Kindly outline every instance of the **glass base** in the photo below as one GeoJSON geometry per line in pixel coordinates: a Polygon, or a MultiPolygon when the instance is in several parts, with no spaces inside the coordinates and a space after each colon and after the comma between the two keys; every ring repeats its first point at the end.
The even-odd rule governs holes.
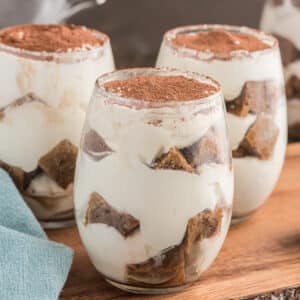
{"type": "Polygon", "coordinates": [[[108,279],[106,279],[107,282],[113,286],[124,291],[135,294],[153,295],[157,295],[168,294],[177,292],[181,291],[191,285],[192,284],[188,284],[174,287],[164,288],[165,287],[160,288],[144,287],[132,286],[128,284],[121,283],[108,279]]]}
{"type": "Polygon", "coordinates": [[[76,224],[75,219],[73,218],[68,220],[54,221],[40,221],[41,226],[45,229],[60,229],[74,227],[76,224]]]}
{"type": "Polygon", "coordinates": [[[246,221],[255,211],[253,211],[245,215],[238,216],[232,215],[231,224],[231,225],[235,225],[240,224],[246,221]]]}

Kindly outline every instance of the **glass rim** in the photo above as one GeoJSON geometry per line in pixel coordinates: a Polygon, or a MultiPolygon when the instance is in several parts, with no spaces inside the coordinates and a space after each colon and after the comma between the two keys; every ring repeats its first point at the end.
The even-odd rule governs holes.
{"type": "MultiPolygon", "coordinates": [[[[11,46],[0,42],[0,53],[2,52],[10,54],[19,57],[40,61],[44,61],[62,63],[70,63],[85,60],[91,57],[97,57],[102,55],[103,50],[110,42],[109,36],[102,32],[96,30],[91,32],[103,42],[103,44],[99,46],[93,46],[89,48],[79,48],[73,49],[69,51],[56,52],[40,51],[36,51],[28,50],[11,46]]],[[[18,26],[12,26],[17,27],[18,26]]]]}
{"type": "Polygon", "coordinates": [[[94,94],[97,96],[101,96],[112,103],[132,108],[155,108],[176,107],[180,106],[183,107],[196,105],[198,106],[211,104],[216,101],[215,98],[223,99],[221,87],[220,83],[209,76],[197,73],[196,72],[184,71],[173,68],[165,67],[157,68],[159,67],[141,67],[139,68],[130,68],[113,71],[105,74],[97,78],[95,85],[94,94]],[[120,96],[115,93],[106,90],[102,85],[106,83],[115,80],[121,80],[144,75],[178,76],[183,76],[209,84],[217,88],[216,92],[211,95],[196,99],[180,101],[176,101],[156,102],[120,96]]]}
{"type": "Polygon", "coordinates": [[[253,57],[254,55],[268,53],[278,49],[278,41],[273,35],[263,32],[263,31],[245,26],[232,25],[220,24],[197,24],[193,25],[188,25],[176,27],[171,29],[166,32],[163,37],[163,41],[171,48],[177,51],[181,54],[186,55],[197,58],[201,60],[205,60],[209,61],[216,60],[228,60],[236,58],[242,58],[253,57]],[[228,55],[217,54],[213,52],[209,53],[186,47],[177,45],[172,42],[173,38],[180,34],[187,33],[195,33],[203,31],[204,33],[211,30],[222,30],[230,32],[235,32],[244,33],[253,36],[257,38],[261,41],[269,45],[271,47],[266,49],[253,51],[241,50],[233,51],[228,55]]]}

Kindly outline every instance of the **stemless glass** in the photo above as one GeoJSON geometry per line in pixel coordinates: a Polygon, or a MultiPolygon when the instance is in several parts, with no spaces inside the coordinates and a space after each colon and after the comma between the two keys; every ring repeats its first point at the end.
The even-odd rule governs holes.
{"type": "Polygon", "coordinates": [[[96,269],[113,285],[128,291],[142,293],[166,293],[179,290],[195,280],[214,260],[222,245],[230,223],[233,192],[233,178],[229,143],[227,137],[223,99],[219,84],[207,77],[197,74],[173,70],[146,68],[123,70],[104,75],[98,79],[88,111],[76,168],[74,192],[76,218],[81,238],[96,269]],[[209,97],[187,101],[152,102],[122,97],[105,89],[105,83],[116,80],[123,80],[146,75],[171,76],[181,75],[216,87],[216,92],[209,97]]]}
{"type": "Polygon", "coordinates": [[[285,72],[286,87],[288,115],[288,132],[290,140],[300,141],[300,37],[299,33],[300,23],[300,0],[271,0],[266,1],[261,20],[261,27],[262,29],[275,35],[279,41],[285,72]]]}
{"type": "Polygon", "coordinates": [[[233,162],[235,178],[235,184],[233,210],[233,222],[239,222],[245,219],[260,206],[268,197],[272,191],[278,179],[284,160],[286,145],[286,100],[284,92],[283,74],[278,44],[275,38],[253,29],[243,27],[220,25],[196,25],[172,29],[165,34],[157,61],[157,66],[175,67],[182,70],[197,71],[211,76],[220,82],[224,95],[227,111],[227,118],[230,140],[233,153],[233,162]],[[243,50],[226,53],[202,52],[179,45],[175,45],[172,41],[176,36],[184,34],[196,34],[200,32],[207,32],[212,30],[218,30],[235,33],[241,33],[251,35],[268,44],[270,47],[264,50],[251,52],[243,50]],[[245,107],[241,106],[242,102],[245,107]]]}
{"type": "MultiPolygon", "coordinates": [[[[62,227],[74,225],[74,209],[72,191],[77,152],[88,102],[92,94],[95,81],[101,74],[114,70],[114,63],[109,38],[103,33],[91,31],[104,43],[100,46],[61,52],[30,51],[9,46],[0,42],[0,76],[1,80],[0,103],[0,167],[4,168],[10,174],[19,190],[28,204],[44,227],[62,227]]],[[[39,25],[26,25],[30,26],[41,26],[39,25]]]]}

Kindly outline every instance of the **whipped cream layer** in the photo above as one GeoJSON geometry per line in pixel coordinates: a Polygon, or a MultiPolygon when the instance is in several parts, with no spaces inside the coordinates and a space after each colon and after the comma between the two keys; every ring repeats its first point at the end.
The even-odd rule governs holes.
{"type": "MultiPolygon", "coordinates": [[[[235,186],[233,215],[240,217],[248,214],[260,206],[271,193],[278,179],[283,163],[286,145],[286,100],[283,90],[284,82],[280,54],[277,47],[261,51],[252,52],[242,56],[233,54],[231,59],[201,59],[201,55],[192,56],[171,45],[164,38],[157,61],[157,67],[173,67],[181,70],[199,72],[206,74],[217,80],[221,84],[224,97],[226,101],[231,101],[237,98],[241,93],[244,86],[247,81],[257,81],[272,80],[279,91],[279,97],[273,118],[279,130],[279,134],[275,148],[272,157],[266,161],[261,160],[255,157],[245,157],[233,159],[233,163],[235,172],[235,186]]],[[[229,136],[232,150],[237,149],[250,126],[254,124],[257,115],[250,113],[244,117],[240,117],[233,114],[227,113],[227,119],[229,130],[229,136]]]]}
{"type": "Polygon", "coordinates": [[[82,150],[78,157],[75,184],[75,204],[77,219],[81,237],[94,264],[101,273],[108,277],[122,282],[126,281],[126,265],[141,262],[160,254],[162,250],[181,244],[187,227],[188,220],[204,210],[213,210],[219,206],[225,208],[221,232],[214,237],[215,241],[203,246],[203,260],[199,261],[199,271],[204,263],[209,265],[217,254],[228,230],[233,193],[233,175],[229,163],[227,142],[225,138],[225,127],[222,102],[215,98],[221,94],[211,96],[206,108],[204,102],[198,111],[197,105],[180,105],[158,108],[137,109],[117,104],[113,104],[96,95],[90,105],[85,132],[93,128],[114,152],[97,162],[82,150]],[[158,169],[151,168],[151,164],[155,157],[175,146],[179,148],[189,146],[207,133],[212,126],[220,136],[219,141],[224,163],[205,163],[198,167],[198,173],[190,173],[184,170],[158,169]],[[124,238],[115,228],[102,224],[84,224],[85,215],[90,197],[93,192],[99,193],[114,209],[130,214],[140,222],[140,229],[131,236],[124,238]]]}
{"type": "Polygon", "coordinates": [[[65,63],[27,58],[22,55],[22,49],[14,54],[0,51],[0,68],[6,72],[0,72],[2,86],[0,96],[0,110],[3,110],[4,116],[0,121],[0,136],[3,140],[0,144],[0,159],[13,166],[17,166],[28,172],[34,170],[37,166],[39,159],[54,147],[58,143],[64,139],[69,139],[73,144],[78,145],[87,105],[92,93],[95,81],[98,76],[114,69],[114,65],[110,45],[106,42],[100,55],[79,61],[65,63]],[[40,100],[14,106],[16,100],[30,94],[40,100]]]}
{"type": "Polygon", "coordinates": [[[273,51],[270,49],[251,53],[246,57],[235,56],[229,60],[220,60],[216,59],[206,60],[207,59],[202,60],[196,57],[188,56],[169,45],[167,42],[163,41],[158,57],[156,65],[159,67],[173,67],[177,69],[203,73],[210,76],[215,79],[221,84],[224,96],[226,101],[232,100],[237,97],[241,93],[243,86],[246,81],[256,80],[256,81],[269,79],[273,79],[281,84],[282,84],[282,69],[279,51],[273,51]]]}
{"type": "Polygon", "coordinates": [[[68,107],[61,107],[55,108],[40,102],[25,103],[19,106],[7,108],[4,116],[0,123],[0,135],[3,140],[0,145],[0,159],[13,166],[17,166],[28,172],[35,170],[37,168],[39,159],[53,148],[60,142],[66,138],[75,145],[79,144],[82,125],[84,121],[85,113],[84,108],[75,103],[73,104],[69,103],[68,107]]]}
{"type": "MultiPolygon", "coordinates": [[[[88,103],[91,96],[96,78],[100,75],[115,69],[109,39],[102,46],[94,49],[60,53],[34,52],[13,48],[0,43],[0,80],[2,84],[0,96],[0,160],[11,166],[19,168],[28,173],[37,170],[39,160],[61,142],[67,139],[73,146],[78,146],[88,103]]],[[[26,201],[39,219],[44,221],[55,220],[63,220],[72,218],[73,214],[72,183],[65,190],[46,174],[43,173],[32,179],[29,186],[23,192],[26,201]]]]}
{"type": "MultiPolygon", "coordinates": [[[[284,161],[287,139],[287,133],[286,122],[287,124],[286,108],[284,104],[283,104],[277,108],[277,113],[275,117],[275,123],[280,130],[274,150],[271,158],[267,160],[260,160],[254,157],[249,157],[233,159],[233,164],[235,177],[233,215],[242,216],[246,215],[260,207],[270,195],[274,188],[279,178],[284,161]]],[[[235,128],[229,120],[229,130],[232,131],[231,128],[235,128]]],[[[239,125],[242,126],[242,120],[239,125]]]]}

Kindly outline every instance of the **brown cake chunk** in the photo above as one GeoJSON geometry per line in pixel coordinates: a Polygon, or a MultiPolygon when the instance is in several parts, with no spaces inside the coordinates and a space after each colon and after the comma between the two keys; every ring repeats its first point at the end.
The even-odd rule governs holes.
{"type": "Polygon", "coordinates": [[[213,162],[219,163],[221,161],[220,156],[220,152],[218,146],[216,142],[216,138],[212,129],[210,129],[206,135],[201,137],[198,141],[187,147],[179,149],[176,147],[172,147],[168,152],[163,154],[154,160],[152,166],[156,169],[164,169],[183,170],[192,173],[197,173],[197,167],[201,165],[201,164],[213,162]]]}
{"type": "Polygon", "coordinates": [[[113,152],[113,150],[106,144],[104,140],[94,129],[90,129],[86,134],[84,138],[83,145],[83,151],[85,152],[96,161],[99,161],[107,156],[113,152]]]}
{"type": "Polygon", "coordinates": [[[274,34],[274,35],[278,40],[281,52],[282,61],[284,66],[286,66],[291,63],[295,61],[300,58],[300,52],[295,46],[292,41],[284,37],[274,34]]]}
{"type": "Polygon", "coordinates": [[[223,215],[222,209],[218,208],[212,212],[208,210],[202,212],[197,215],[189,220],[187,227],[186,234],[184,240],[185,255],[187,256],[190,254],[192,247],[196,241],[201,240],[205,238],[211,238],[220,231],[221,222],[223,215]]]}
{"type": "Polygon", "coordinates": [[[52,179],[60,186],[65,189],[68,185],[72,183],[74,179],[75,168],[77,155],[77,147],[72,144],[69,140],[64,140],[61,142],[49,152],[39,160],[39,167],[52,179]]]}
{"type": "Polygon", "coordinates": [[[102,196],[97,193],[93,193],[90,198],[88,207],[85,218],[85,225],[92,224],[102,223],[115,228],[117,231],[125,237],[127,237],[135,232],[139,227],[139,221],[135,218],[129,214],[123,212],[119,212],[107,203],[102,196]]]}
{"type": "Polygon", "coordinates": [[[21,168],[12,166],[0,160],[0,168],[4,169],[10,176],[12,179],[14,183],[20,192],[21,192],[24,190],[25,182],[25,173],[21,168]]]}
{"type": "Polygon", "coordinates": [[[152,165],[155,169],[164,169],[183,170],[192,173],[196,172],[195,171],[193,167],[188,163],[186,159],[177,147],[172,147],[167,153],[163,154],[154,161],[152,165]]]}
{"type": "Polygon", "coordinates": [[[181,244],[164,250],[160,254],[140,263],[127,265],[127,273],[129,281],[132,281],[136,284],[149,285],[170,286],[185,284],[190,271],[196,269],[196,259],[194,259],[199,257],[198,249],[194,254],[192,250],[196,243],[205,238],[210,238],[217,234],[220,230],[223,213],[221,208],[218,208],[213,211],[206,210],[192,218],[188,222],[185,235],[181,244]]]}
{"type": "Polygon", "coordinates": [[[240,96],[235,99],[231,101],[226,101],[226,106],[227,112],[231,113],[240,117],[244,117],[250,112],[257,114],[262,112],[267,113],[271,113],[275,112],[276,102],[278,98],[277,89],[274,81],[270,80],[265,80],[263,81],[247,81],[244,85],[240,96]]]}
{"type": "Polygon", "coordinates": [[[244,138],[237,149],[233,151],[233,157],[238,158],[246,156],[253,156],[257,157],[262,160],[267,160],[272,156],[273,152],[277,139],[279,132],[278,128],[270,116],[262,116],[264,115],[258,117],[254,124],[250,127],[246,133],[244,138]]]}
{"type": "Polygon", "coordinates": [[[289,126],[288,130],[289,138],[293,140],[300,140],[300,122],[296,122],[298,123],[295,123],[289,126]]]}
{"type": "Polygon", "coordinates": [[[226,109],[227,112],[235,115],[241,117],[245,117],[250,111],[250,105],[248,102],[247,103],[243,97],[240,96],[231,101],[225,101],[226,109]]]}
{"type": "Polygon", "coordinates": [[[213,130],[209,130],[209,131],[205,136],[201,137],[198,141],[191,145],[187,147],[180,149],[181,152],[188,163],[195,169],[202,164],[209,163],[213,162],[218,163],[221,161],[219,148],[214,135],[213,130]]]}
{"type": "Polygon", "coordinates": [[[123,80],[115,80],[105,83],[104,86],[105,90],[123,97],[158,103],[180,101],[178,102],[200,99],[208,97],[218,92],[219,88],[213,84],[209,83],[205,83],[195,79],[184,76],[172,76],[150,75],[146,75],[142,76],[136,76],[123,80]]]}
{"type": "Polygon", "coordinates": [[[145,261],[141,263],[127,265],[127,272],[129,280],[149,284],[161,284],[170,281],[179,275],[180,278],[184,280],[184,276],[181,275],[184,274],[184,256],[183,247],[179,245],[171,248],[172,249],[167,249],[158,255],[145,261]]]}
{"type": "Polygon", "coordinates": [[[1,111],[0,109],[0,122],[4,119],[5,115],[4,111],[1,111]]]}
{"type": "Polygon", "coordinates": [[[10,176],[12,179],[17,188],[21,193],[25,190],[27,189],[34,177],[38,175],[41,171],[38,167],[34,170],[30,172],[26,172],[21,168],[14,166],[8,164],[3,161],[0,160],[0,168],[4,169],[10,176]]]}
{"type": "Polygon", "coordinates": [[[99,37],[96,30],[89,29],[83,26],[74,25],[50,24],[26,24],[5,28],[0,31],[0,43],[16,48],[24,50],[42,52],[47,52],[51,53],[56,52],[58,53],[74,51],[78,51],[82,49],[89,49],[92,47],[98,47],[102,46],[106,39],[106,37],[99,37]]]}
{"type": "Polygon", "coordinates": [[[295,98],[300,98],[300,79],[295,75],[293,75],[287,80],[286,85],[286,94],[288,99],[295,98]]]}

